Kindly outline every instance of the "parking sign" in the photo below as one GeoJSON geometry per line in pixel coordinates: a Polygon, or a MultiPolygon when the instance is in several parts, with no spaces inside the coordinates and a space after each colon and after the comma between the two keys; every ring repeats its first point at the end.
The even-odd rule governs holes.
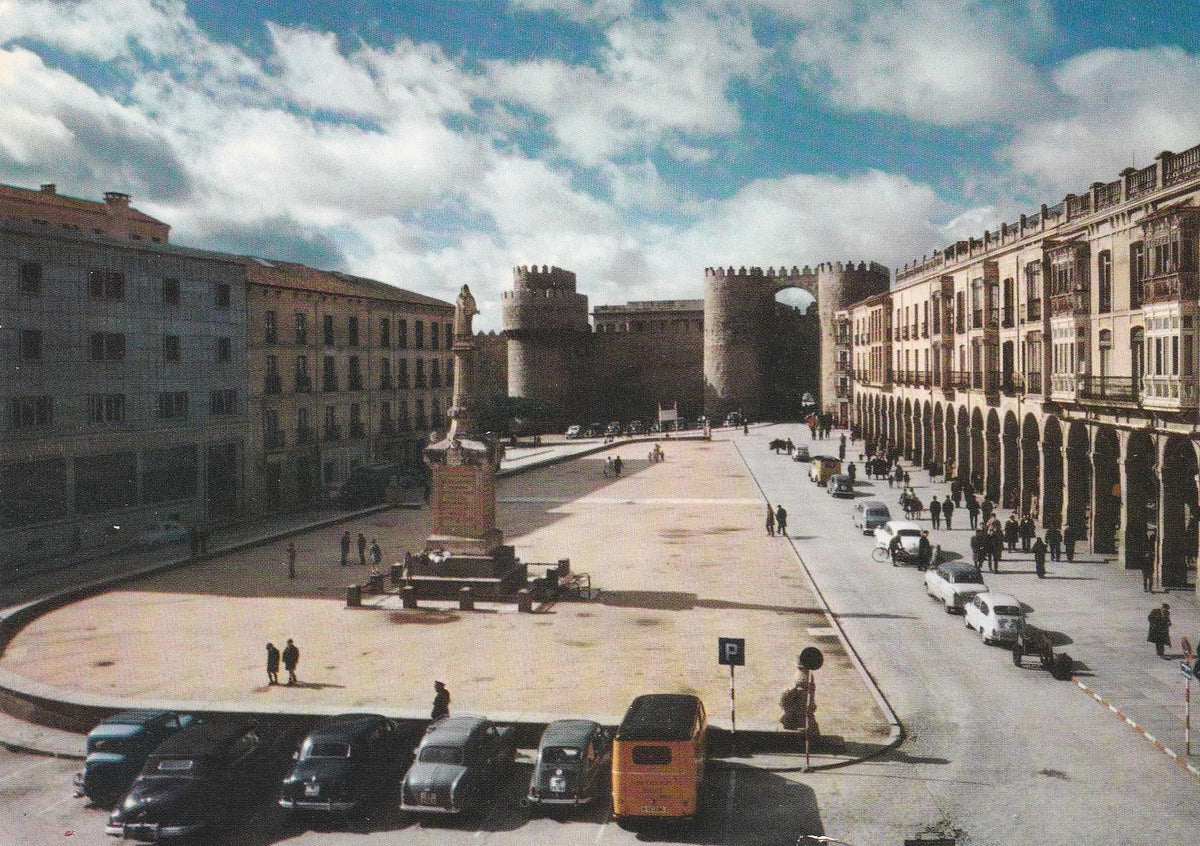
{"type": "Polygon", "coordinates": [[[745,638],[730,638],[720,637],[718,641],[719,657],[719,665],[744,666],[745,662],[745,638]]]}

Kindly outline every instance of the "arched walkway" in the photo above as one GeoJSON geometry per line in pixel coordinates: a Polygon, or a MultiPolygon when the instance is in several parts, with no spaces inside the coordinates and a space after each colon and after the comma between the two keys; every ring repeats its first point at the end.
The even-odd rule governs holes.
{"type": "Polygon", "coordinates": [[[930,423],[930,430],[932,434],[932,462],[941,465],[943,470],[945,466],[945,434],[942,407],[938,402],[933,407],[930,423]]]}
{"type": "Polygon", "coordinates": [[[985,480],[985,440],[983,418],[979,408],[975,408],[971,414],[970,476],[971,484],[982,499],[985,492],[984,484],[985,480]]]}
{"type": "Polygon", "coordinates": [[[1120,447],[1116,433],[1111,427],[1101,426],[1096,431],[1093,450],[1094,476],[1094,503],[1093,548],[1096,553],[1113,554],[1117,551],[1116,540],[1117,532],[1120,526],[1121,481],[1120,476],[1120,447]]]}
{"type": "Polygon", "coordinates": [[[1002,502],[1004,508],[1020,509],[1020,438],[1019,425],[1015,414],[1010,410],[1005,417],[1002,436],[1003,464],[1003,479],[1002,502]]]}
{"type": "Polygon", "coordinates": [[[1066,487],[1067,498],[1066,505],[1066,526],[1072,528],[1079,539],[1086,538],[1090,530],[1091,493],[1092,483],[1091,447],[1088,429],[1082,422],[1074,421],[1069,424],[1067,444],[1066,487]]]}
{"type": "Polygon", "coordinates": [[[1062,450],[1063,440],[1061,426],[1057,418],[1050,416],[1045,421],[1042,444],[1043,460],[1043,491],[1042,510],[1043,526],[1063,528],[1062,518],[1063,506],[1063,454],[1062,450]]]}
{"type": "Polygon", "coordinates": [[[1000,438],[1000,424],[997,412],[993,409],[989,412],[986,425],[985,437],[986,447],[985,490],[987,498],[997,505],[1001,500],[1001,461],[1000,438]]]}
{"type": "Polygon", "coordinates": [[[1022,468],[1021,475],[1021,511],[1031,513],[1036,520],[1041,514],[1041,472],[1040,435],[1037,419],[1030,413],[1025,416],[1022,424],[1021,439],[1022,468]]]}
{"type": "Polygon", "coordinates": [[[945,408],[943,429],[945,444],[945,473],[947,482],[957,477],[957,452],[956,421],[954,407],[948,404],[945,408]]]}
{"type": "Polygon", "coordinates": [[[1189,567],[1194,566],[1197,540],[1197,490],[1196,483],[1197,463],[1195,451],[1190,439],[1173,435],[1168,440],[1164,450],[1162,465],[1162,539],[1161,582],[1164,587],[1187,587],[1189,567]]]}
{"type": "Polygon", "coordinates": [[[1146,552],[1149,529],[1156,524],[1158,481],[1156,472],[1154,447],[1148,434],[1142,430],[1130,433],[1126,446],[1125,470],[1126,486],[1126,522],[1125,539],[1126,557],[1125,566],[1129,569],[1140,569],[1146,552]]]}
{"type": "Polygon", "coordinates": [[[934,428],[931,416],[933,412],[929,403],[925,402],[922,406],[922,465],[927,468],[935,461],[935,454],[933,450],[933,432],[934,428]]]}
{"type": "Polygon", "coordinates": [[[958,408],[957,427],[957,478],[964,483],[970,480],[971,465],[970,425],[967,411],[965,407],[958,408]]]}

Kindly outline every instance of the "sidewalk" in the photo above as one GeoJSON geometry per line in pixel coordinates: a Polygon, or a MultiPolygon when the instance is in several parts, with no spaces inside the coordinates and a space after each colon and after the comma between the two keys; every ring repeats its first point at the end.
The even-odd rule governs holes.
{"type": "MultiPolygon", "coordinates": [[[[1184,717],[1185,679],[1180,671],[1180,637],[1187,636],[1194,646],[1200,641],[1200,609],[1191,590],[1144,593],[1140,571],[1127,571],[1113,559],[1089,553],[1076,554],[1074,562],[1047,560],[1047,578],[1037,579],[1031,554],[1022,552],[1004,553],[998,574],[983,573],[990,589],[1012,594],[1030,607],[1029,623],[1053,633],[1057,651],[1066,651],[1075,661],[1077,682],[1100,697],[1163,745],[1185,758],[1184,717]],[[1167,660],[1156,657],[1153,645],[1146,641],[1148,612],[1166,601],[1171,607],[1173,648],[1168,650],[1167,660]]],[[[931,542],[970,560],[970,530],[965,508],[954,514],[955,530],[930,530],[931,542]]],[[[951,487],[940,479],[931,483],[928,473],[902,460],[902,466],[911,474],[913,491],[927,506],[932,492],[944,497],[951,487]]],[[[900,515],[899,496],[902,488],[877,485],[872,494],[887,504],[895,517],[900,515]]],[[[857,460],[863,441],[848,445],[847,454],[857,460]]],[[[1097,719],[1114,719],[1098,702],[1096,707],[1097,719]]],[[[1190,761],[1200,764],[1200,734],[1190,761]]],[[[1003,525],[1011,510],[996,509],[1003,525]]],[[[930,525],[927,509],[919,522],[930,525]]]]}

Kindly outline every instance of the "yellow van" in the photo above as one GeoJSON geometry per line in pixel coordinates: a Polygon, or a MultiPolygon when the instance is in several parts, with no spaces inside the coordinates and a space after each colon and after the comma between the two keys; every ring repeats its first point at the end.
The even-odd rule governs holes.
{"type": "Polygon", "coordinates": [[[707,725],[705,709],[699,697],[685,694],[648,694],[637,697],[630,706],[614,738],[612,779],[613,815],[618,820],[636,818],[662,818],[693,819],[699,810],[707,753],[707,725]]]}
{"type": "Polygon", "coordinates": [[[825,486],[830,478],[835,475],[842,474],[842,463],[840,459],[822,456],[812,457],[809,473],[810,479],[820,486],[825,486]]]}

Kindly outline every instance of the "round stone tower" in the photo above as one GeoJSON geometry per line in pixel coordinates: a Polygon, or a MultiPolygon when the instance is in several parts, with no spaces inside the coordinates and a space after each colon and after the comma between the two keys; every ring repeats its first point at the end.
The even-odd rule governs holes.
{"type": "Polygon", "coordinates": [[[514,267],[514,290],[502,293],[502,318],[504,334],[508,340],[508,396],[534,399],[549,405],[565,418],[571,416],[576,405],[578,369],[584,339],[590,334],[587,297],[576,292],[576,275],[559,267],[514,267]]]}

